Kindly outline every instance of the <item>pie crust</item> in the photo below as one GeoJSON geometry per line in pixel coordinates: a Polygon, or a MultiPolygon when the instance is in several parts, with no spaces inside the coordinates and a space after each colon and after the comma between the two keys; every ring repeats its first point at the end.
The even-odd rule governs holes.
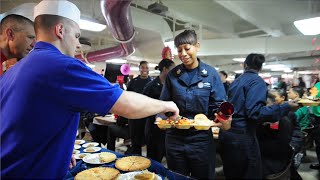
{"type": "Polygon", "coordinates": [[[126,156],[128,157],[124,157],[116,161],[115,165],[117,169],[124,171],[131,171],[144,170],[150,167],[151,165],[151,161],[148,159],[144,157],[138,156],[126,156]]]}
{"type": "Polygon", "coordinates": [[[93,168],[86,170],[83,171],[77,174],[74,179],[77,180],[113,180],[117,178],[120,173],[117,169],[104,167],[96,167],[98,168],[93,168]]]}

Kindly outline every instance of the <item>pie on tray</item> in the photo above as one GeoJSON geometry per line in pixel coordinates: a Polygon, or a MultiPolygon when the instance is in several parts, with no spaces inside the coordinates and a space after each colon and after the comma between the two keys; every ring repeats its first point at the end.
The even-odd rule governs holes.
{"type": "Polygon", "coordinates": [[[147,171],[144,171],[143,173],[135,175],[134,178],[134,180],[153,180],[157,179],[155,173],[147,171]]]}
{"type": "Polygon", "coordinates": [[[194,118],[195,123],[194,124],[194,128],[198,130],[206,130],[210,129],[213,124],[213,121],[209,120],[206,115],[202,114],[197,114],[194,118]]]}
{"type": "Polygon", "coordinates": [[[297,102],[301,104],[304,106],[319,106],[320,102],[320,101],[316,101],[308,99],[302,99],[297,102]]]}
{"type": "Polygon", "coordinates": [[[83,171],[77,174],[74,179],[77,180],[102,180],[113,180],[117,178],[120,173],[117,169],[104,167],[96,167],[98,168],[93,168],[86,170],[83,171]]]}
{"type": "Polygon", "coordinates": [[[115,164],[115,167],[120,170],[125,171],[132,171],[143,170],[149,168],[151,165],[151,161],[148,159],[144,157],[138,156],[128,156],[117,160],[115,164]]]}
{"type": "Polygon", "coordinates": [[[100,162],[104,163],[108,163],[113,161],[117,158],[115,154],[114,153],[106,152],[101,152],[99,156],[100,162]]]}

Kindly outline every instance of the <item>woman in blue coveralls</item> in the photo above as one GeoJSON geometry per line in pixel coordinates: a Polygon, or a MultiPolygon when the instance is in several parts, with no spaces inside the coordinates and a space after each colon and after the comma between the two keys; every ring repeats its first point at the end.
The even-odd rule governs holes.
{"type": "MultiPolygon", "coordinates": [[[[200,45],[197,40],[197,34],[192,30],[186,30],[175,37],[174,42],[178,50],[178,55],[182,63],[170,71],[164,84],[160,98],[162,100],[171,100],[175,102],[180,110],[180,115],[188,118],[193,119],[195,115],[201,113],[205,114],[210,118],[214,117],[215,110],[226,98],[224,87],[216,70],[212,67],[204,63],[197,58],[197,52],[199,51],[200,45]]],[[[194,129],[183,130],[171,128],[166,130],[166,156],[169,169],[185,175],[190,175],[197,179],[213,179],[215,171],[215,149],[213,135],[211,130],[203,131],[198,131],[194,129]]],[[[222,125],[227,128],[228,122],[230,126],[231,120],[226,120],[222,125]]]]}
{"type": "Polygon", "coordinates": [[[290,102],[279,105],[266,106],[267,94],[267,87],[265,82],[257,73],[262,69],[262,65],[265,61],[264,55],[259,54],[248,54],[244,63],[245,72],[230,85],[228,93],[228,101],[233,104],[235,109],[232,122],[231,129],[227,131],[220,130],[219,137],[219,141],[221,149],[221,156],[223,163],[223,168],[226,179],[242,178],[247,179],[262,179],[261,158],[259,146],[256,135],[256,128],[258,120],[268,121],[267,120],[276,122],[282,117],[288,114],[290,108],[297,108],[298,104],[290,102]]]}

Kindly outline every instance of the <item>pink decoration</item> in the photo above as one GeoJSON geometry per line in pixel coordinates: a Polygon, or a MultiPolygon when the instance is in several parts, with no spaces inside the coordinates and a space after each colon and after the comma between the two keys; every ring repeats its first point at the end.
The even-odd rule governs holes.
{"type": "Polygon", "coordinates": [[[318,64],[320,60],[319,58],[315,60],[315,63],[318,64]]]}
{"type": "Polygon", "coordinates": [[[163,47],[162,54],[162,59],[166,59],[164,58],[172,60],[173,58],[171,50],[169,47],[165,47],[164,49],[163,47]]]}
{"type": "Polygon", "coordinates": [[[317,39],[316,37],[312,39],[312,45],[315,45],[315,43],[317,39]]]}
{"type": "Polygon", "coordinates": [[[129,75],[129,74],[131,70],[130,69],[130,65],[128,64],[123,64],[120,68],[121,73],[124,75],[129,75]]]}
{"type": "Polygon", "coordinates": [[[316,47],[315,51],[316,49],[316,51],[320,50],[320,46],[317,46],[319,47],[316,47]]]}

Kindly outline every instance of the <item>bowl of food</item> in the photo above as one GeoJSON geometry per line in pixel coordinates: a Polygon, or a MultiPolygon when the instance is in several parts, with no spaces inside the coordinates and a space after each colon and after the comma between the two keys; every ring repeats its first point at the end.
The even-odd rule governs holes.
{"type": "Polygon", "coordinates": [[[167,129],[172,127],[174,122],[171,120],[161,120],[154,123],[158,125],[157,126],[161,129],[167,129]]]}
{"type": "Polygon", "coordinates": [[[209,130],[213,124],[213,121],[209,120],[206,115],[202,114],[197,114],[194,118],[194,128],[198,130],[209,130]]]}
{"type": "Polygon", "coordinates": [[[192,120],[187,119],[189,118],[182,117],[182,118],[175,122],[175,124],[174,124],[177,129],[190,129],[193,125],[194,121],[192,120]]]}

